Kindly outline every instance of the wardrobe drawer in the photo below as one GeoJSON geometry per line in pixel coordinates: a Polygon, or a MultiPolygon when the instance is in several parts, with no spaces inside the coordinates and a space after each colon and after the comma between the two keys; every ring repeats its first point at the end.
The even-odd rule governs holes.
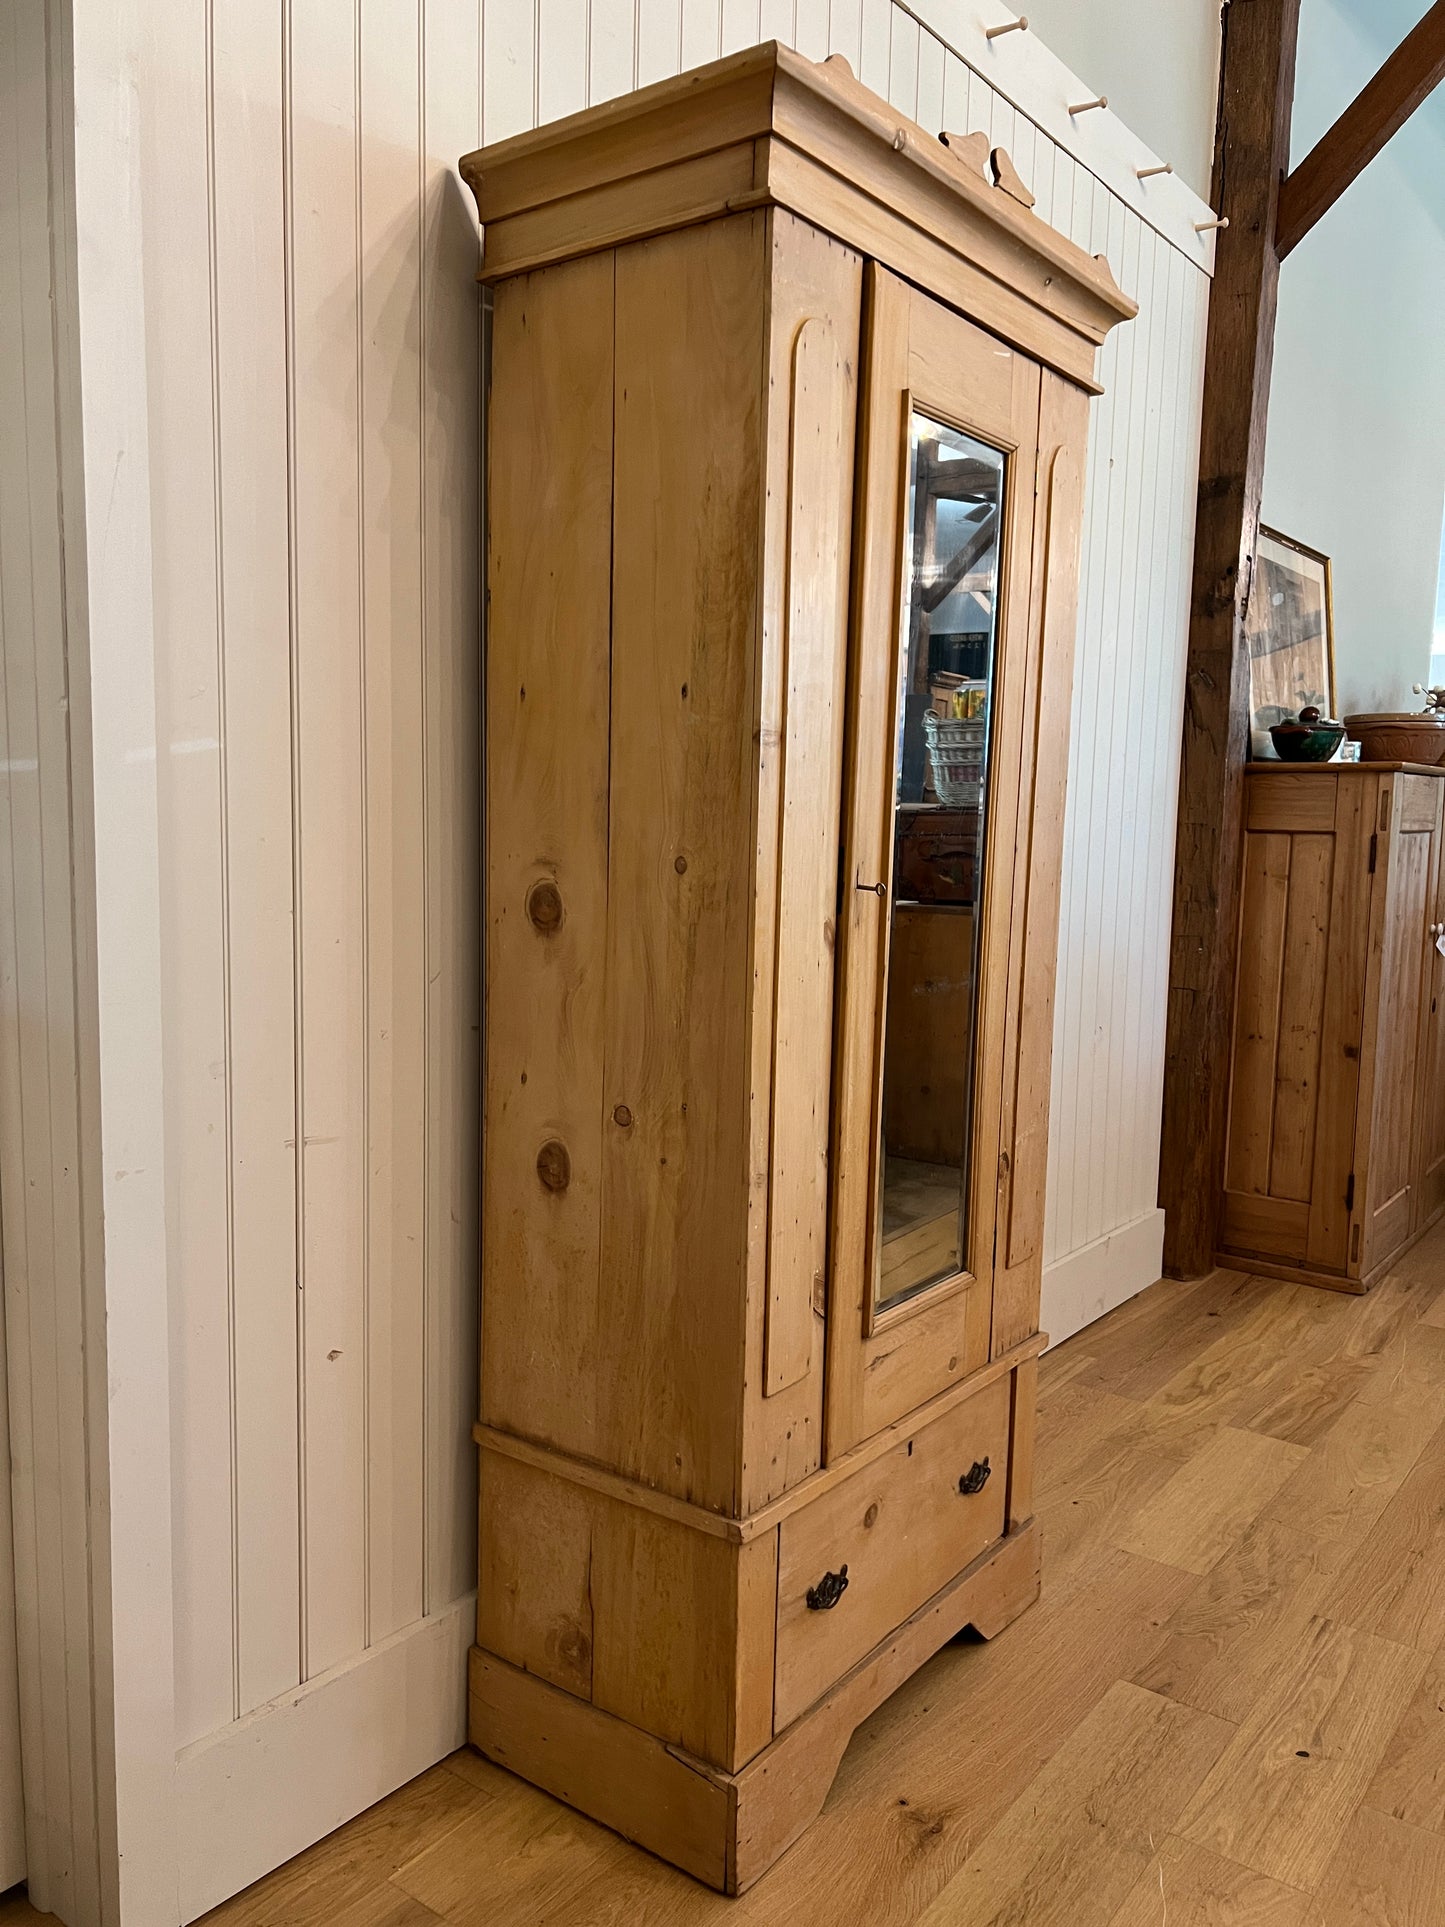
{"type": "Polygon", "coordinates": [[[1006,1374],[785,1520],[780,1526],[774,1732],[779,1731],[822,1696],[838,1678],[1001,1535],[1004,1524],[1012,1374],[1006,1374]]]}

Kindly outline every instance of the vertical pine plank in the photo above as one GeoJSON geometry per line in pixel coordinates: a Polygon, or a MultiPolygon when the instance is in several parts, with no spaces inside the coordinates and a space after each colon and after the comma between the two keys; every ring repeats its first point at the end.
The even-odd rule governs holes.
{"type": "Polygon", "coordinates": [[[607,1457],[626,1472],[715,1509],[735,1505],[747,1231],[749,927],[752,903],[755,677],[766,251],[764,216],[752,215],[634,245],[618,253],[613,605],[613,680],[600,1324],[615,1354],[601,1390],[607,1457]]]}
{"type": "Polygon", "coordinates": [[[236,1595],[239,1710],[247,1712],[300,1681],[299,1422],[295,997],[289,484],[293,449],[288,380],[287,146],[282,137],[283,19],[238,0],[221,0],[214,13],[214,66],[226,84],[212,87],[216,195],[214,239],[220,494],[223,524],[225,816],[238,830],[227,839],[225,882],[228,918],[230,1129],[234,1297],[236,1595]]]}
{"type": "MultiPolygon", "coordinates": [[[[1360,1102],[1365,993],[1370,942],[1347,945],[1327,974],[1323,1004],[1319,1081],[1319,1124],[1316,1129],[1306,1253],[1308,1262],[1344,1271],[1348,1261],[1352,1213],[1346,1206],[1347,1183],[1355,1164],[1357,1117],[1360,1102]]],[[[1334,928],[1367,931],[1373,915],[1374,879],[1369,867],[1369,845],[1377,821],[1378,787],[1373,781],[1335,781],[1334,856],[1331,919],[1334,928]]],[[[1361,1171],[1361,1196],[1355,1201],[1363,1214],[1365,1173],[1361,1171]]]]}
{"type": "Polygon", "coordinates": [[[360,301],[359,20],[352,6],[332,0],[291,12],[289,57],[289,317],[291,333],[293,646],[298,1065],[297,1138],[301,1208],[300,1300],[304,1673],[309,1678],[364,1647],[366,1639],[366,1295],[367,1246],[365,853],[362,461],[359,382],[364,348],[360,301]]]}
{"type": "Polygon", "coordinates": [[[1269,1183],[1270,1196],[1305,1201],[1309,1200],[1319,1099],[1319,1068],[1335,848],[1334,835],[1295,835],[1291,858],[1289,900],[1281,977],[1289,992],[1281,1001],[1269,1183]]]}
{"type": "Polygon", "coordinates": [[[488,1421],[591,1459],[603,1456],[593,1397],[599,1347],[629,1334],[599,1318],[597,1295],[604,1161],[604,1033],[608,911],[609,604],[613,427],[613,255],[603,252],[506,282],[495,292],[494,354],[510,375],[492,394],[486,805],[488,823],[486,973],[493,1016],[487,1053],[484,1140],[483,1414],[488,1421]],[[559,551],[555,530],[570,531],[559,551]]]}
{"type": "Polygon", "coordinates": [[[1258,1195],[1268,1194],[1270,1157],[1286,917],[1291,877],[1291,838],[1286,834],[1253,831],[1246,838],[1243,870],[1240,949],[1241,969],[1236,997],[1234,1060],[1225,1180],[1228,1189],[1258,1195]]]}
{"type": "Polygon", "coordinates": [[[837,503],[837,477],[847,469],[855,401],[843,341],[825,316],[805,319],[792,344],[788,535],[780,810],[773,996],[773,1090],[765,1389],[771,1395],[807,1376],[814,1364],[816,1311],[826,1287],[829,1103],[833,1036],[833,961],[837,884],[836,845],[841,796],[846,617],[846,548],[837,503]]]}

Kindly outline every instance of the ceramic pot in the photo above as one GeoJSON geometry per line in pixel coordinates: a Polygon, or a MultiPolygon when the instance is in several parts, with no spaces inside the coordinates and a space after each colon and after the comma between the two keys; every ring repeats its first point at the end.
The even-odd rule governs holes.
{"type": "Polygon", "coordinates": [[[1331,757],[1345,737],[1345,725],[1327,719],[1311,724],[1299,721],[1273,725],[1270,730],[1271,741],[1280,760],[1290,762],[1324,762],[1331,757]]]}
{"type": "Polygon", "coordinates": [[[1349,738],[1360,742],[1362,760],[1369,762],[1411,762],[1428,765],[1438,764],[1445,756],[1445,717],[1427,713],[1357,713],[1344,718],[1344,725],[1349,738]]]}

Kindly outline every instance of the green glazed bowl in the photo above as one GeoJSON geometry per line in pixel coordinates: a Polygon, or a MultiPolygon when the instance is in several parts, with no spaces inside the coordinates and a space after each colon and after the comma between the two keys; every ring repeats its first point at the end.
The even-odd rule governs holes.
{"type": "Polygon", "coordinates": [[[1323,721],[1313,727],[1299,722],[1278,724],[1271,727],[1270,734],[1277,754],[1284,762],[1323,762],[1330,758],[1343,740],[1346,732],[1342,722],[1323,721]]]}

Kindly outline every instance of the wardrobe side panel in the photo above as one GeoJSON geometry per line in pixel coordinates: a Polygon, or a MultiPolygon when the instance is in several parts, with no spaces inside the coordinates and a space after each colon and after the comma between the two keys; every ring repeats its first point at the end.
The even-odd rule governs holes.
{"type": "Polygon", "coordinates": [[[630,245],[616,252],[615,460],[608,908],[602,1114],[602,1234],[599,1306],[599,1456],[629,1476],[721,1512],[738,1508],[750,1166],[750,1014],[755,830],[758,588],[763,476],[766,215],[752,212],[630,245]]]}
{"type": "Polygon", "coordinates": [[[1030,635],[1036,661],[1026,681],[1015,864],[997,1245],[999,1260],[994,1282],[991,1350],[995,1357],[1038,1330],[1043,1241],[1064,825],[1071,714],[1065,694],[1072,686],[1078,600],[1088,399],[1082,391],[1045,370],[1040,389],[1037,502],[1030,635]]]}
{"type": "Polygon", "coordinates": [[[742,1480],[742,1509],[754,1510],[817,1468],[820,1463],[831,1080],[834,1049],[834,965],[862,262],[857,254],[786,211],[772,210],[768,223],[770,294],[768,341],[766,483],[759,678],[756,894],[752,970],[752,1113],[746,1402],[742,1480]]]}
{"type": "Polygon", "coordinates": [[[603,253],[503,282],[495,292],[489,443],[488,637],[486,799],[486,1061],[483,1157],[483,1415],[487,1422],[585,1457],[605,1456],[596,1385],[605,1347],[597,1296],[601,1237],[604,979],[607,922],[614,256],[603,253]]]}

